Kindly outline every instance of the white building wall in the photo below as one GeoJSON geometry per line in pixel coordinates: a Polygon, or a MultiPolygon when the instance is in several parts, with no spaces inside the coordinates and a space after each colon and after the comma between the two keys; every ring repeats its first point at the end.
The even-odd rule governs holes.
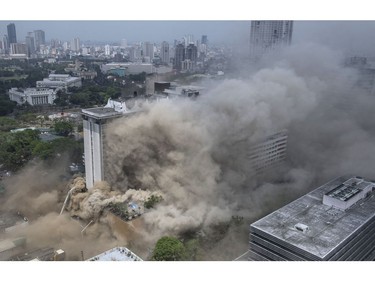
{"type": "Polygon", "coordinates": [[[92,118],[88,118],[88,120],[83,119],[84,141],[85,164],[86,184],[86,188],[92,188],[95,182],[104,180],[103,157],[102,131],[102,125],[94,123],[96,120],[92,118]]]}
{"type": "Polygon", "coordinates": [[[56,94],[54,90],[50,89],[46,89],[28,88],[23,91],[16,88],[13,88],[9,90],[9,96],[10,100],[15,101],[19,104],[23,104],[27,101],[30,105],[35,105],[52,104],[56,97],[56,94]]]}
{"type": "Polygon", "coordinates": [[[92,123],[92,128],[93,126],[92,133],[92,140],[93,154],[92,152],[93,158],[93,165],[94,163],[93,172],[93,178],[94,182],[100,181],[104,180],[103,175],[103,170],[102,161],[103,163],[102,154],[102,137],[101,133],[102,129],[100,125],[98,124],[92,123]]]}
{"type": "Polygon", "coordinates": [[[93,147],[92,146],[92,141],[91,139],[92,135],[90,127],[90,122],[86,120],[83,120],[83,124],[84,142],[84,149],[85,165],[86,183],[86,187],[88,188],[92,188],[94,183],[93,179],[92,152],[93,147]]]}

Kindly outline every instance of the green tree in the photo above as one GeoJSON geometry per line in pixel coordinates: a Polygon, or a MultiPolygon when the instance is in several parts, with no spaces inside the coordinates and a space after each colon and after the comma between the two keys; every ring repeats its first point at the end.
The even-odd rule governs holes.
{"type": "Polygon", "coordinates": [[[0,144],[1,142],[0,151],[0,163],[4,165],[4,168],[13,171],[15,171],[24,166],[27,162],[33,158],[33,151],[36,145],[40,142],[39,135],[39,131],[29,130],[13,133],[4,133],[0,135],[0,144]]]}
{"type": "Polygon", "coordinates": [[[19,125],[19,123],[15,120],[11,118],[5,117],[0,117],[0,131],[9,131],[18,127],[19,125]]]}
{"type": "Polygon", "coordinates": [[[8,96],[5,94],[1,94],[0,92],[0,116],[4,116],[9,114],[12,113],[17,104],[16,102],[10,100],[8,96]]]}
{"type": "Polygon", "coordinates": [[[66,154],[70,158],[72,162],[77,163],[82,163],[82,157],[84,149],[84,147],[83,140],[77,141],[71,138],[65,137],[61,138],[59,138],[55,139],[50,142],[51,143],[54,154],[66,154]]]}
{"type": "Polygon", "coordinates": [[[52,102],[58,106],[67,106],[69,103],[69,95],[70,94],[66,93],[65,87],[64,89],[59,89],[56,93],[56,99],[52,102]]]}
{"type": "Polygon", "coordinates": [[[54,128],[55,133],[60,136],[68,136],[73,132],[73,128],[74,128],[71,122],[65,121],[59,121],[55,123],[54,128]]]}
{"type": "Polygon", "coordinates": [[[185,260],[186,254],[186,250],[182,242],[178,240],[178,239],[174,237],[164,236],[158,240],[153,251],[152,258],[152,260],[159,261],[178,261],[185,260]]]}
{"type": "Polygon", "coordinates": [[[144,202],[144,207],[148,209],[149,209],[153,208],[155,204],[156,204],[163,200],[162,196],[152,195],[144,202]]]}
{"type": "Polygon", "coordinates": [[[41,142],[36,143],[32,151],[32,155],[41,159],[46,160],[50,158],[54,155],[54,151],[53,146],[51,143],[45,142],[39,141],[41,142]]]}

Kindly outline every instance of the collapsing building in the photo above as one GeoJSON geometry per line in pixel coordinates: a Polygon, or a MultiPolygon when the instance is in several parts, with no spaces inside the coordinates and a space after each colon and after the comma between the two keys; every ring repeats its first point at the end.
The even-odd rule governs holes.
{"type": "Polygon", "coordinates": [[[269,136],[263,140],[249,147],[246,157],[250,160],[250,165],[251,169],[254,174],[259,174],[263,173],[267,170],[276,166],[284,161],[286,157],[287,141],[287,132],[288,131],[284,130],[269,136]]]}
{"type": "Polygon", "coordinates": [[[344,176],[331,181],[257,221],[250,225],[250,260],[290,260],[294,261],[301,260],[315,261],[344,260],[351,261],[368,260],[375,260],[375,182],[367,181],[362,178],[354,176],[344,176]]]}
{"type": "Polygon", "coordinates": [[[84,154],[85,164],[86,184],[87,188],[92,188],[95,182],[104,181],[104,173],[103,156],[104,152],[103,148],[104,128],[106,123],[115,118],[133,114],[141,110],[136,106],[131,110],[127,108],[125,101],[118,101],[109,99],[107,105],[104,107],[82,109],[84,140],[84,154]]]}

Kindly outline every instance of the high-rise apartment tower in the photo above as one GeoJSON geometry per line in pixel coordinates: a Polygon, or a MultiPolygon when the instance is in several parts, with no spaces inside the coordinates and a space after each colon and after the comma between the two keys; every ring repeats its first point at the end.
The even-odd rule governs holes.
{"type": "Polygon", "coordinates": [[[293,21],[251,21],[250,40],[250,56],[251,60],[257,60],[264,54],[273,51],[278,50],[283,47],[287,46],[291,44],[293,28],[293,21]]]}

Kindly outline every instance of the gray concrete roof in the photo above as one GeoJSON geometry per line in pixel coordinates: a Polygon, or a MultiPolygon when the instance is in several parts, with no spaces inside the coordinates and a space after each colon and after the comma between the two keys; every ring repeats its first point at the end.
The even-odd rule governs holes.
{"type": "Polygon", "coordinates": [[[329,182],[283,207],[268,215],[252,224],[251,227],[268,234],[279,240],[288,243],[316,256],[322,259],[326,257],[355,232],[360,227],[375,217],[375,192],[373,191],[371,195],[344,211],[322,204],[323,195],[353,176],[347,176],[338,178],[329,182]],[[297,230],[296,225],[301,224],[309,228],[305,231],[297,230]]]}

